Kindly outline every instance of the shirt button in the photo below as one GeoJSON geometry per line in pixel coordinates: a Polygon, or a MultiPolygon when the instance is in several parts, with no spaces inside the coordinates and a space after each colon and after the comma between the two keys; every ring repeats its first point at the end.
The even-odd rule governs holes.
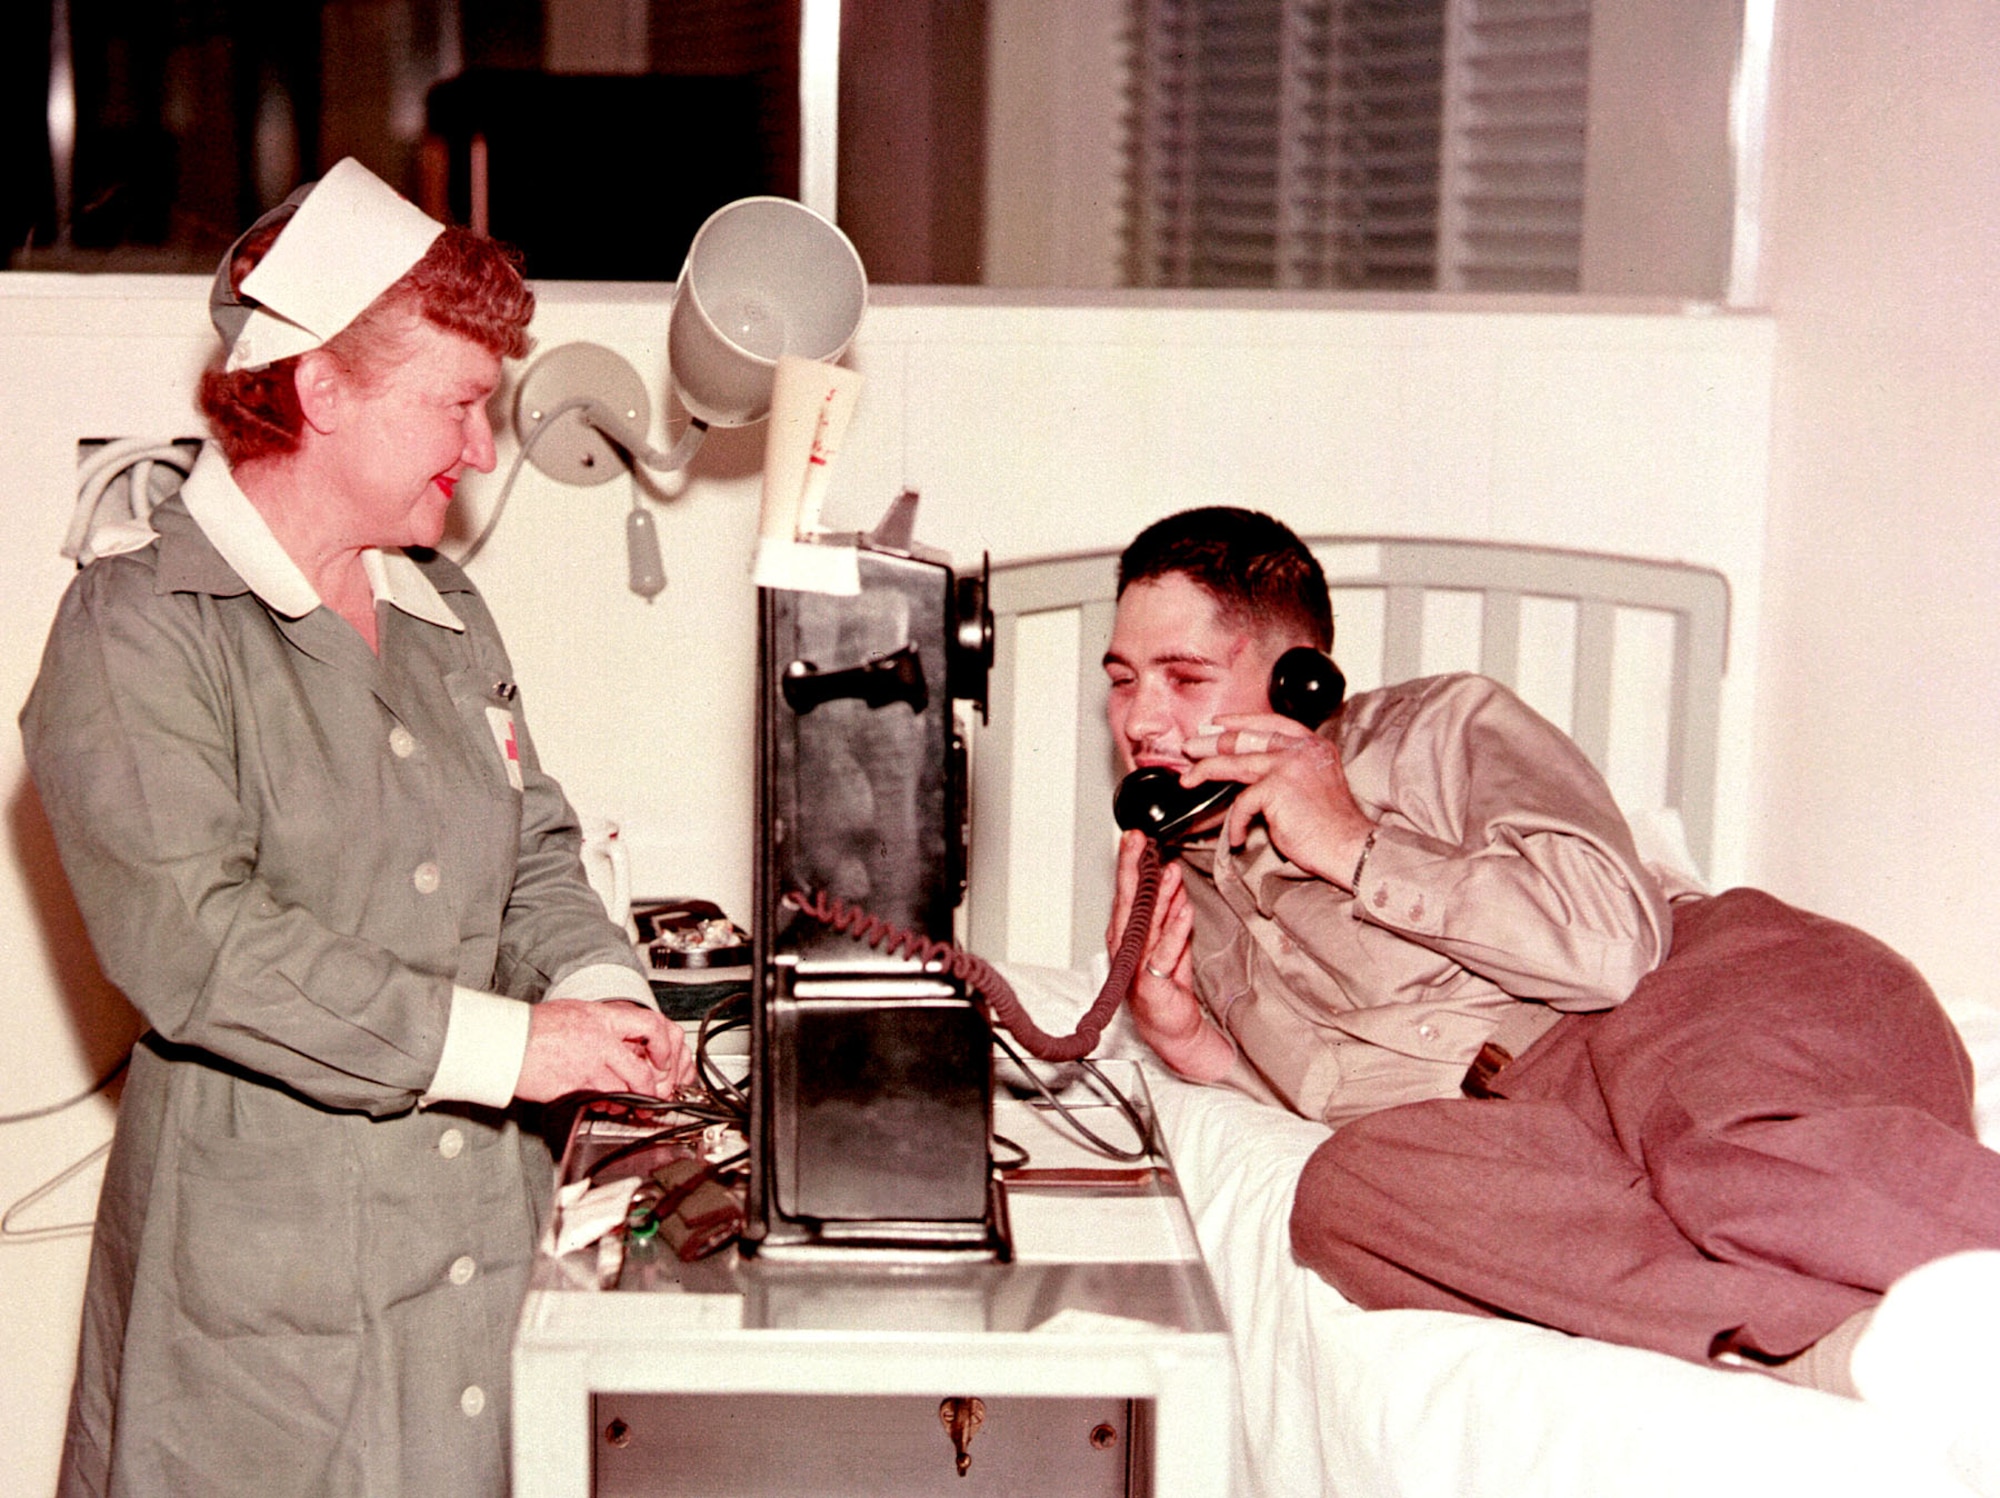
{"type": "Polygon", "coordinates": [[[1417,1025],[1417,1034],[1426,1041],[1432,1041],[1436,1039],[1438,1034],[1437,1027],[1429,1022],[1417,1025]]]}
{"type": "Polygon", "coordinates": [[[413,884],[418,892],[426,895],[434,893],[438,890],[441,880],[440,870],[436,863],[427,861],[416,868],[413,875],[413,884]]]}
{"type": "Polygon", "coordinates": [[[461,1410],[468,1418],[477,1417],[485,1407],[486,1397],[482,1388],[477,1385],[470,1385],[462,1393],[460,1401],[461,1410]]]}
{"type": "Polygon", "coordinates": [[[399,758],[407,758],[415,751],[415,738],[406,727],[399,724],[391,730],[388,742],[393,753],[399,758]]]}
{"type": "Polygon", "coordinates": [[[461,1256],[452,1263],[448,1272],[451,1283],[457,1286],[464,1286],[474,1278],[477,1272],[477,1264],[471,1256],[461,1256]]]}
{"type": "Polygon", "coordinates": [[[440,1154],[447,1159],[454,1159],[463,1151],[465,1140],[462,1132],[456,1128],[447,1128],[439,1138],[437,1147],[440,1154]]]}

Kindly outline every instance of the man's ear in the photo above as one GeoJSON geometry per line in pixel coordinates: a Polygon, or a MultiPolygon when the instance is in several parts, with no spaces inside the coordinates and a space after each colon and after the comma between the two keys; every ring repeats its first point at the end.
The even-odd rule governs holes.
{"type": "Polygon", "coordinates": [[[337,428],[344,389],[344,371],[339,361],[322,349],[313,349],[299,356],[294,371],[295,391],[304,420],[322,436],[337,428]]]}

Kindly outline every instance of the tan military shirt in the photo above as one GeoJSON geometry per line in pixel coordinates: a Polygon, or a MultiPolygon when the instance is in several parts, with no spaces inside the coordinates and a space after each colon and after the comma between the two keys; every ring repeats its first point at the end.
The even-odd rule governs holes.
{"type": "Polygon", "coordinates": [[[1338,744],[1355,799],[1380,825],[1356,889],[1321,881],[1282,858],[1259,827],[1240,851],[1196,844],[1184,855],[1195,912],[1194,975],[1198,995],[1239,1051],[1229,1084],[1331,1124],[1401,1102],[1454,1095],[1481,1044],[1523,1003],[1579,1012],[1617,1005],[1665,955],[1672,930],[1666,892],[1641,862],[1628,827],[1600,776],[1574,744],[1498,683],[1461,674],[1416,681],[1356,696],[1323,731],[1338,744]]]}

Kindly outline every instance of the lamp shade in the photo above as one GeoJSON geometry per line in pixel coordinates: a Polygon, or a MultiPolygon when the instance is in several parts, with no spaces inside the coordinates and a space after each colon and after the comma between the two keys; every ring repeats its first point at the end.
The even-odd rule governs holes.
{"type": "Polygon", "coordinates": [[[683,402],[695,419],[713,426],[736,427],[759,421],[770,412],[777,361],[782,353],[830,363],[841,356],[857,331],[868,300],[865,270],[854,246],[835,225],[793,199],[754,196],[728,204],[709,217],[693,239],[678,284],[670,320],[669,355],[672,379],[683,402]]]}

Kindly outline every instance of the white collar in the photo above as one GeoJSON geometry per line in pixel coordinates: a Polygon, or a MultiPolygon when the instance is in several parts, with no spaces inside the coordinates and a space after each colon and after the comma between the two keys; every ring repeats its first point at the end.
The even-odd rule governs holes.
{"type": "MultiPolygon", "coordinates": [[[[210,543],[249,588],[272,609],[289,618],[302,618],[324,602],[235,480],[225,460],[214,446],[205,444],[180,492],[184,505],[210,543]]],[[[362,563],[374,597],[419,620],[459,632],[465,627],[415,562],[405,552],[370,548],[362,552],[362,563]]]]}

